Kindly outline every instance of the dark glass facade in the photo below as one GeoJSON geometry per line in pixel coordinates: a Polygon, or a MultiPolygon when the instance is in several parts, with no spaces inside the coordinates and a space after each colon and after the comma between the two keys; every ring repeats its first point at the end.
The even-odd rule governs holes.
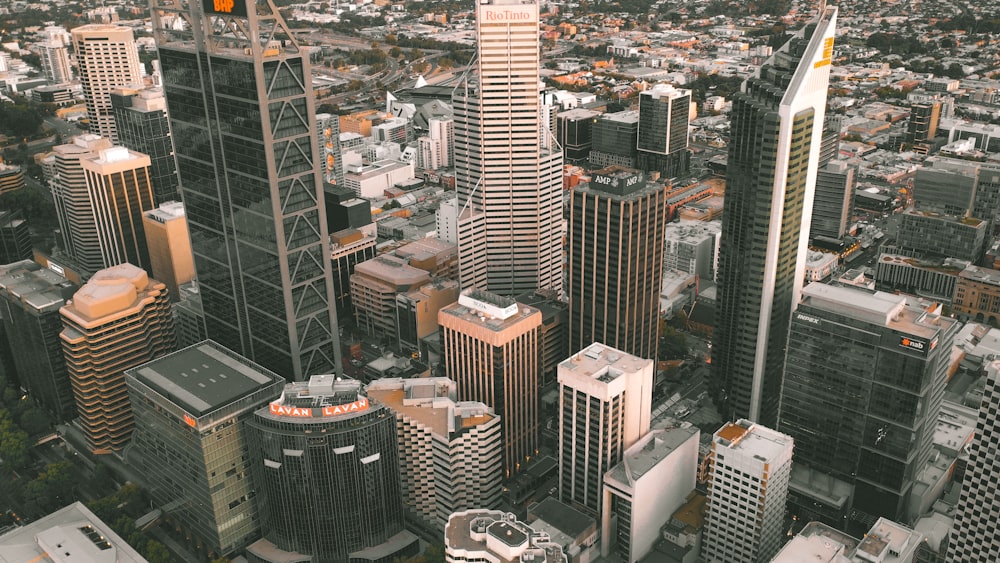
{"type": "Polygon", "coordinates": [[[259,31],[261,41],[251,41],[215,26],[216,16],[203,15],[199,4],[176,2],[158,4],[153,16],[183,197],[186,208],[208,337],[291,380],[340,369],[339,339],[332,287],[328,230],[320,170],[313,99],[307,60],[289,35],[274,5],[238,0],[234,13],[249,11],[240,24],[259,31]],[[174,15],[199,22],[194,33],[176,32],[162,19],[174,15]]]}
{"type": "Polygon", "coordinates": [[[591,167],[600,168],[613,165],[632,167],[636,165],[638,125],[639,113],[635,111],[626,111],[610,114],[605,114],[598,117],[592,127],[592,143],[589,158],[591,167]]]}
{"type": "Polygon", "coordinates": [[[905,298],[883,293],[881,298],[853,288],[831,288],[839,294],[817,303],[810,293],[819,283],[806,288],[803,302],[792,316],[779,429],[795,438],[795,463],[805,465],[855,486],[850,525],[867,530],[879,516],[898,521],[905,518],[907,497],[929,457],[945,385],[953,338],[960,325],[955,320],[934,316],[911,304],[899,309],[905,298]],[[882,312],[873,314],[867,303],[878,302],[882,312]]]}
{"type": "MultiPolygon", "coordinates": [[[[291,416],[274,413],[271,408],[259,409],[248,423],[250,452],[264,539],[281,550],[311,556],[314,563],[338,563],[350,560],[350,554],[385,542],[403,530],[404,520],[395,414],[381,405],[370,403],[363,410],[329,416],[291,416]]],[[[311,391],[312,397],[328,405],[348,404],[365,399],[363,395],[335,392],[320,399],[311,391]]],[[[285,406],[314,406],[312,402],[297,402],[287,389],[281,403],[285,406]]]]}
{"type": "Polygon", "coordinates": [[[619,171],[615,177],[596,172],[589,184],[576,187],[572,192],[568,257],[569,329],[569,356],[597,341],[641,358],[656,359],[660,296],[663,264],[665,228],[668,217],[667,186],[659,184],[646,184],[644,176],[638,171],[619,171]],[[624,189],[625,183],[635,180],[634,184],[624,189]]]}
{"type": "Polygon", "coordinates": [[[78,288],[75,284],[29,259],[0,266],[0,317],[9,343],[17,378],[33,399],[58,421],[68,421],[76,417],[76,406],[59,337],[63,325],[59,310],[78,288]]]}
{"type": "Polygon", "coordinates": [[[133,90],[119,90],[111,93],[111,103],[120,144],[132,150],[148,155],[150,159],[149,177],[152,187],[155,206],[170,201],[178,201],[180,197],[178,190],[178,180],[172,140],[170,135],[169,124],[165,110],[135,107],[135,102],[138,92],[133,90]]]}

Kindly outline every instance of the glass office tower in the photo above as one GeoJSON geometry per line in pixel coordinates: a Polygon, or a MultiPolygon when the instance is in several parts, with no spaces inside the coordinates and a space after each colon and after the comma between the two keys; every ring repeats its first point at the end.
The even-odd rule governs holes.
{"type": "Polygon", "coordinates": [[[314,104],[307,56],[296,44],[274,5],[267,1],[234,0],[199,3],[179,0],[157,0],[151,7],[184,203],[186,208],[208,337],[291,380],[340,369],[337,319],[332,300],[330,249],[319,158],[314,104]]]}
{"type": "Polygon", "coordinates": [[[813,199],[821,142],[837,9],[831,6],[775,53],[754,78],[748,79],[733,101],[725,203],[717,282],[719,289],[712,364],[724,384],[728,405],[723,415],[729,419],[748,418],[772,428],[776,424],[789,319],[802,288],[813,199]]]}

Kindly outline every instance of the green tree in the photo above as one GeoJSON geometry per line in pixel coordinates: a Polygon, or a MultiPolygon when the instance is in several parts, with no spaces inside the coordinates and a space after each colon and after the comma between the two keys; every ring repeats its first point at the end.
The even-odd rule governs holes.
{"type": "Polygon", "coordinates": [[[53,230],[58,227],[58,223],[53,202],[37,190],[24,188],[7,192],[0,196],[0,209],[12,210],[17,209],[21,210],[30,227],[37,231],[44,232],[53,230]]]}
{"type": "Polygon", "coordinates": [[[76,480],[76,473],[71,463],[67,461],[47,465],[44,471],[33,480],[28,483],[25,489],[25,502],[30,506],[37,507],[41,514],[50,512],[75,501],[74,488],[76,480]]]}
{"type": "Polygon", "coordinates": [[[438,60],[438,66],[443,70],[449,70],[455,67],[455,62],[451,59],[447,57],[444,57],[438,60]]]}
{"type": "Polygon", "coordinates": [[[9,411],[5,409],[0,409],[0,457],[4,466],[15,471],[26,467],[28,463],[30,446],[29,436],[15,424],[14,419],[9,411]]]}
{"type": "Polygon", "coordinates": [[[170,553],[167,549],[165,545],[158,541],[154,540],[151,540],[146,543],[145,549],[143,552],[144,557],[151,563],[172,563],[173,559],[170,553]]]}
{"type": "Polygon", "coordinates": [[[427,563],[444,563],[445,559],[445,548],[443,544],[439,543],[429,544],[425,551],[424,555],[427,563]]]}
{"type": "Polygon", "coordinates": [[[682,358],[688,353],[686,336],[672,327],[667,326],[661,333],[661,340],[659,348],[659,359],[663,360],[678,359],[682,358]]]}
{"type": "Polygon", "coordinates": [[[49,417],[45,411],[37,407],[31,406],[21,416],[19,420],[20,426],[29,436],[41,434],[51,428],[51,422],[49,417]]]}

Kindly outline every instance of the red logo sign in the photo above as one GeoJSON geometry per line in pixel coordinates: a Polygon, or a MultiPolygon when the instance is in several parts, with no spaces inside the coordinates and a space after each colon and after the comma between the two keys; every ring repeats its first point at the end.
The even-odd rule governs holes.
{"type": "Polygon", "coordinates": [[[270,413],[277,416],[290,417],[326,417],[342,415],[365,410],[369,408],[369,402],[367,398],[362,397],[355,401],[350,403],[332,406],[327,406],[320,409],[294,407],[277,403],[270,403],[269,408],[270,413]]]}

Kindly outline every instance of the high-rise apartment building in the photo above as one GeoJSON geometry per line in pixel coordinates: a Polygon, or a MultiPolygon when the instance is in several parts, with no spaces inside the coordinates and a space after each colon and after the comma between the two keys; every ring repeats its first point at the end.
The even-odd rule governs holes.
{"type": "Polygon", "coordinates": [[[50,40],[38,44],[42,68],[45,75],[48,81],[56,85],[70,82],[73,78],[72,70],[70,64],[67,47],[61,40],[50,40]]]}
{"type": "Polygon", "coordinates": [[[80,423],[89,447],[95,454],[121,450],[132,436],[133,416],[126,388],[124,371],[173,351],[175,347],[175,337],[169,301],[165,285],[148,277],[144,270],[127,263],[98,271],[60,311],[64,326],[60,334],[67,370],[75,398],[80,423]]]}
{"type": "Polygon", "coordinates": [[[811,237],[821,236],[840,239],[846,234],[847,225],[850,220],[854,191],[854,168],[850,166],[846,160],[832,160],[818,170],[816,180],[814,201],[809,233],[811,237]]]}
{"type": "Polygon", "coordinates": [[[656,359],[658,326],[666,225],[668,220],[667,185],[647,183],[644,173],[618,167],[612,167],[594,173],[589,184],[578,185],[571,193],[570,226],[568,261],[570,347],[567,353],[573,354],[595,341],[643,358],[656,359]]]}
{"type": "Polygon", "coordinates": [[[640,358],[598,343],[594,343],[560,363],[558,369],[559,399],[559,487],[561,500],[599,517],[602,509],[604,475],[620,462],[625,451],[649,431],[652,393],[655,371],[653,360],[640,358]]]}
{"type": "Polygon", "coordinates": [[[152,276],[167,286],[171,300],[175,302],[180,300],[179,287],[195,279],[194,264],[184,204],[174,201],[161,204],[157,207],[143,213],[143,225],[149,257],[152,276]]]}
{"type": "Polygon", "coordinates": [[[809,229],[822,136],[829,72],[832,59],[837,7],[829,7],[775,53],[733,98],[731,143],[728,150],[727,183],[718,273],[718,298],[711,364],[725,385],[726,401],[724,419],[746,418],[774,427],[777,419],[786,340],[791,312],[797,304],[805,274],[809,229]]]}
{"type": "Polygon", "coordinates": [[[72,29],[73,45],[78,65],[79,76],[86,102],[91,132],[110,140],[115,144],[119,143],[110,96],[115,88],[126,86],[142,86],[141,64],[131,28],[107,24],[90,24],[72,29]]]}
{"type": "Polygon", "coordinates": [[[427,136],[422,136],[417,139],[418,144],[417,159],[416,166],[418,169],[432,171],[443,167],[442,162],[444,161],[442,144],[439,140],[431,138],[427,136]]]}
{"type": "Polygon", "coordinates": [[[1000,479],[1000,458],[996,454],[1000,438],[1000,419],[996,414],[1000,406],[1000,361],[993,361],[986,368],[986,383],[979,411],[979,416],[967,472],[965,476],[953,525],[947,560],[951,563],[990,563],[1000,560],[1000,529],[996,524],[1000,516],[1000,495],[996,494],[1000,479]]]}
{"type": "Polygon", "coordinates": [[[316,114],[317,140],[319,147],[323,176],[323,181],[328,184],[342,186],[344,182],[344,169],[339,139],[340,133],[340,123],[339,116],[326,113],[316,114]]]}
{"type": "Polygon", "coordinates": [[[90,205],[96,225],[103,267],[109,267],[127,262],[147,270],[151,269],[143,222],[143,213],[155,207],[149,172],[150,158],[146,155],[132,151],[124,147],[117,146],[101,150],[97,156],[80,160],[90,198],[90,205]]]}
{"type": "Polygon", "coordinates": [[[244,0],[205,4],[172,0],[158,3],[152,9],[153,30],[159,54],[182,192],[187,214],[208,337],[289,379],[341,370],[337,319],[333,299],[330,247],[308,56],[297,44],[273,3],[244,0]]]}
{"type": "Polygon", "coordinates": [[[942,103],[939,101],[930,101],[928,102],[918,103],[911,106],[906,138],[907,142],[913,144],[919,144],[926,143],[933,140],[936,135],[941,115],[942,103]]]}
{"type": "Polygon", "coordinates": [[[166,102],[161,88],[151,89],[118,88],[112,91],[110,96],[113,115],[120,145],[150,157],[150,179],[156,205],[179,200],[178,181],[173,145],[166,110],[166,102]]]}
{"type": "Polygon", "coordinates": [[[55,205],[57,218],[60,226],[61,248],[76,264],[82,270],[89,273],[95,272],[103,267],[103,259],[97,226],[85,173],[81,161],[98,157],[100,151],[112,146],[109,140],[92,134],[86,134],[74,138],[71,143],[54,147],[50,187],[55,205]]]}
{"type": "Polygon", "coordinates": [[[512,296],[539,288],[562,289],[562,153],[553,147],[543,147],[540,141],[544,129],[540,122],[539,70],[540,66],[539,7],[535,1],[507,0],[488,0],[476,4],[476,25],[478,48],[475,78],[456,88],[452,100],[454,109],[456,186],[460,213],[457,219],[463,287],[477,286],[499,294],[512,296]]]}
{"type": "Polygon", "coordinates": [[[397,420],[397,437],[400,453],[400,467],[404,504],[428,526],[443,530],[451,513],[476,508],[496,508],[501,501],[503,469],[503,453],[499,417],[482,402],[457,401],[455,382],[443,377],[408,379],[390,378],[373,381],[367,388],[368,398],[393,410],[397,420]]]}
{"type": "Polygon", "coordinates": [[[441,156],[441,167],[450,167],[454,165],[454,150],[455,124],[453,119],[449,118],[436,117],[428,120],[428,134],[429,138],[438,142],[440,146],[441,156]]]}
{"type": "Polygon", "coordinates": [[[688,150],[688,129],[691,106],[691,90],[677,89],[668,84],[657,84],[639,94],[639,114],[637,144],[638,168],[647,172],[656,172],[667,178],[677,177],[687,173],[690,165],[690,154],[688,150]]]}
{"type": "Polygon", "coordinates": [[[357,553],[380,553],[383,560],[416,555],[418,538],[405,530],[395,416],[388,408],[369,399],[358,381],[325,374],[287,385],[279,398],[257,411],[247,423],[250,458],[263,538],[250,546],[246,552],[252,561],[272,563],[295,561],[344,561],[362,559],[357,553]]]}
{"type": "MultiPolygon", "coordinates": [[[[880,516],[899,521],[906,518],[909,497],[932,452],[932,444],[946,381],[952,342],[960,324],[953,319],[930,311],[904,296],[878,292],[873,294],[861,289],[813,283],[804,288],[802,300],[791,321],[781,405],[779,430],[795,438],[795,464],[848,483],[853,489],[852,522],[825,522],[839,528],[866,529],[880,516]]],[[[804,488],[796,493],[812,500],[811,496],[804,488]]]]}
{"type": "Polygon", "coordinates": [[[76,407],[59,338],[63,326],[59,310],[76,290],[76,285],[50,269],[44,268],[32,260],[23,260],[0,266],[0,314],[3,324],[3,329],[9,344],[18,383],[57,421],[68,421],[75,418],[76,407]]]}
{"type": "Polygon", "coordinates": [[[785,505],[792,464],[793,438],[745,419],[735,422],[727,423],[714,434],[709,455],[709,506],[705,535],[703,539],[701,559],[707,563],[757,563],[770,561],[783,543],[785,505]]]}
{"type": "Polygon", "coordinates": [[[459,400],[484,402],[500,416],[504,451],[504,477],[510,477],[521,470],[526,463],[537,455],[539,444],[539,367],[538,338],[543,315],[535,308],[519,304],[512,299],[474,288],[464,289],[457,303],[440,309],[438,317],[440,326],[446,376],[457,383],[459,400]]]}
{"type": "Polygon", "coordinates": [[[245,424],[255,410],[280,396],[286,381],[282,378],[209,340],[126,371],[126,381],[136,427],[127,456],[129,464],[139,472],[142,485],[157,505],[207,547],[210,552],[220,556],[231,554],[259,537],[260,525],[258,521],[245,424]]]}

